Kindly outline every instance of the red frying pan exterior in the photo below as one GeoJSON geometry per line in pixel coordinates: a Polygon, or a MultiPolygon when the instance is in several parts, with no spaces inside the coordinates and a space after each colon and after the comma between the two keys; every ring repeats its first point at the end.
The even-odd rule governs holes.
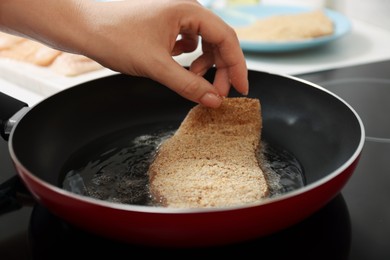
{"type": "Polygon", "coordinates": [[[290,77],[250,71],[249,78],[255,96],[261,98],[263,111],[264,136],[281,144],[288,143],[291,148],[301,161],[306,171],[308,182],[306,186],[295,191],[258,203],[238,207],[203,209],[174,209],[157,207],[126,205],[98,200],[74,194],[58,187],[60,177],[59,170],[68,157],[79,147],[115,129],[125,128],[137,121],[143,123],[149,116],[152,121],[162,122],[169,118],[171,114],[177,113],[176,118],[182,118],[193,104],[185,102],[179,97],[165,88],[145,79],[125,80],[116,84],[136,84],[135,90],[126,96],[120,91],[127,91],[131,86],[120,88],[112,85],[119,76],[113,76],[71,88],[49,98],[32,108],[13,129],[9,143],[11,156],[19,175],[36,200],[52,212],[70,223],[96,234],[118,240],[136,244],[173,247],[213,246],[238,242],[268,235],[293,225],[306,218],[321,208],[338,194],[351,176],[358,162],[364,141],[364,128],[360,119],[350,106],[336,96],[317,86],[290,77]],[[142,108],[147,101],[149,107],[156,103],[168,103],[167,107],[159,107],[141,116],[133,111],[142,108]],[[65,108],[57,106],[64,106],[64,96],[72,101],[70,106],[65,108]],[[100,99],[93,96],[98,93],[96,85],[105,93],[100,99]],[[312,142],[318,142],[319,146],[330,143],[329,147],[312,147],[312,142]],[[91,103],[87,106],[85,98],[91,94],[91,103]],[[90,93],[80,97],[74,93],[86,92],[90,93]],[[307,97],[302,98],[295,93],[307,93],[307,97]],[[57,118],[48,119],[54,112],[57,118]],[[290,128],[287,133],[281,132],[285,128],[290,128]],[[280,106],[284,106],[282,113],[278,110],[280,106]],[[132,104],[126,103],[127,98],[131,100],[132,104]],[[308,152],[309,148],[318,150],[308,152]],[[80,134],[76,137],[72,136],[76,133],[80,134]],[[110,124],[104,123],[111,119],[110,124]],[[153,85],[152,91],[148,85],[153,85]],[[105,101],[107,106],[101,106],[105,101]],[[312,155],[318,151],[318,156],[312,155]],[[305,89],[300,92],[298,88],[305,89]]]}
{"type": "Polygon", "coordinates": [[[193,210],[181,212],[181,210],[146,210],[141,207],[138,211],[136,206],[118,206],[108,203],[80,198],[67,193],[60,189],[48,186],[32,174],[27,172],[21,167],[17,167],[19,174],[38,200],[55,214],[75,225],[92,233],[128,243],[166,247],[186,247],[223,245],[247,240],[271,234],[298,223],[321,208],[334,197],[336,196],[351,176],[358,162],[358,158],[340,174],[319,186],[308,190],[299,192],[286,198],[255,206],[224,210],[193,210]]]}

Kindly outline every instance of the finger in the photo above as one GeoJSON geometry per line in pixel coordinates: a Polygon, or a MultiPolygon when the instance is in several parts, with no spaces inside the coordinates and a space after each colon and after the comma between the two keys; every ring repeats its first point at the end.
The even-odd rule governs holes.
{"type": "Polygon", "coordinates": [[[240,93],[244,95],[248,95],[249,90],[248,73],[246,66],[247,65],[235,65],[228,68],[229,82],[230,80],[229,84],[233,85],[234,88],[240,93]]]}
{"type": "Polygon", "coordinates": [[[219,58],[216,62],[217,69],[226,67],[231,84],[235,87],[238,92],[245,94],[248,92],[248,88],[247,69],[244,55],[240,47],[238,39],[233,29],[224,22],[217,16],[212,15],[207,19],[201,20],[204,24],[199,27],[202,38],[202,42],[206,42],[213,46],[217,49],[219,58]]]}
{"type": "Polygon", "coordinates": [[[191,33],[182,33],[180,39],[176,41],[176,42],[172,50],[172,56],[176,56],[181,54],[184,53],[188,53],[193,51],[197,48],[199,39],[199,36],[191,33]]]}
{"type": "Polygon", "coordinates": [[[231,86],[231,82],[230,82],[228,69],[224,68],[221,68],[216,70],[216,74],[215,75],[213,84],[216,89],[217,89],[220,96],[224,97],[228,96],[229,91],[231,86]]]}
{"type": "Polygon", "coordinates": [[[216,88],[213,87],[213,85],[200,75],[197,75],[183,67],[175,61],[174,61],[170,56],[164,58],[162,57],[158,63],[150,76],[153,79],[157,81],[166,86],[185,98],[204,105],[210,107],[219,107],[222,101],[216,88]]]}
{"type": "MultiPolygon", "coordinates": [[[[229,79],[228,70],[225,68],[218,68],[216,71],[215,77],[213,83],[214,86],[218,92],[219,96],[225,97],[228,95],[231,84],[229,79]]],[[[214,64],[214,60],[213,55],[212,53],[205,53],[200,56],[191,64],[190,69],[195,74],[203,76],[214,64]]]]}
{"type": "Polygon", "coordinates": [[[214,58],[212,53],[204,52],[203,54],[198,57],[191,63],[190,67],[190,71],[198,75],[202,75],[203,76],[207,71],[209,69],[214,65],[214,58]]]}

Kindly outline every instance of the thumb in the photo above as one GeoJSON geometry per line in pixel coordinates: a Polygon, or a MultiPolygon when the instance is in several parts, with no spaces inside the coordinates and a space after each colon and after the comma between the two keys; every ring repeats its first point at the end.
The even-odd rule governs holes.
{"type": "Polygon", "coordinates": [[[220,106],[222,99],[219,94],[216,88],[208,81],[201,75],[196,74],[188,70],[179,64],[170,56],[169,59],[165,59],[163,63],[160,63],[160,66],[154,67],[154,72],[152,72],[152,78],[162,84],[174,91],[183,97],[197,103],[200,103],[206,106],[215,108],[220,106]]]}

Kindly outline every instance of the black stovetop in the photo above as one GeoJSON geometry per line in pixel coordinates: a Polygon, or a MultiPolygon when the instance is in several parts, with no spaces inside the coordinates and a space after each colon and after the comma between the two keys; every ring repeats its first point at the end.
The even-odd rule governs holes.
{"type": "MultiPolygon", "coordinates": [[[[177,257],[203,256],[230,257],[256,256],[271,259],[377,259],[390,260],[390,177],[390,121],[387,117],[390,112],[390,105],[387,101],[390,97],[390,61],[379,62],[301,75],[299,77],[318,84],[334,92],[351,104],[361,117],[366,129],[366,141],[359,164],[353,175],[340,194],[321,210],[299,224],[273,235],[244,243],[215,248],[184,250],[165,250],[154,248],[146,248],[120,243],[96,236],[75,228],[52,215],[44,207],[37,205],[25,206],[18,210],[0,215],[0,259],[67,259],[85,257],[90,259],[98,257],[127,258],[140,256],[177,257]]],[[[16,173],[10,160],[6,141],[0,140],[0,184],[16,173]]]]}

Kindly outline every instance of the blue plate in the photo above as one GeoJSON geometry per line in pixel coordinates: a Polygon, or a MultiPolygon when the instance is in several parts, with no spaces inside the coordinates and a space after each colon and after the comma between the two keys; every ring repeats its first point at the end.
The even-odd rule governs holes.
{"type": "MultiPolygon", "coordinates": [[[[347,17],[335,11],[327,9],[324,9],[326,15],[333,21],[334,27],[334,33],[331,35],[305,40],[297,41],[275,42],[240,40],[240,45],[244,51],[261,52],[282,52],[300,50],[319,46],[336,40],[350,31],[351,25],[347,17]]],[[[274,15],[287,14],[293,14],[313,10],[303,7],[275,6],[257,5],[255,6],[238,6],[233,8],[213,9],[213,11],[230,25],[233,26],[241,26],[248,25],[254,22],[258,19],[274,15]]]]}

